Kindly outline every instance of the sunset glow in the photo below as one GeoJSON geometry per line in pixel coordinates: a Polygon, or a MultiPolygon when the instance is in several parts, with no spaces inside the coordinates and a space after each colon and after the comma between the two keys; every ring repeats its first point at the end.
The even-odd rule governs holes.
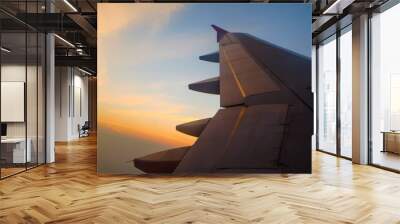
{"type": "MultiPolygon", "coordinates": [[[[227,30],[251,33],[304,54],[309,53],[302,49],[295,48],[302,45],[292,42],[291,37],[283,32],[278,36],[268,30],[281,29],[272,23],[265,24],[258,21],[278,18],[273,6],[262,8],[246,4],[239,7],[235,4],[217,4],[213,5],[203,4],[99,4],[98,25],[98,121],[100,129],[104,128],[113,132],[138,138],[143,142],[155,143],[157,147],[140,145],[144,151],[159,151],[163,147],[175,147],[191,145],[195,142],[196,138],[181,133],[175,130],[176,125],[213,116],[220,109],[219,96],[195,92],[188,89],[188,84],[219,75],[219,63],[211,63],[198,60],[199,56],[216,51],[218,47],[215,34],[210,25],[216,23],[227,30]],[[252,15],[247,14],[246,7],[251,8],[252,15]]],[[[288,30],[298,29],[292,18],[280,22],[287,24],[288,30]]],[[[308,33],[297,37],[299,42],[309,38],[308,33]]],[[[131,140],[127,145],[133,145],[127,151],[135,146],[135,140],[131,140]]],[[[292,14],[290,8],[285,14],[292,14]]]]}
{"type": "Polygon", "coordinates": [[[189,117],[181,117],[174,115],[170,115],[159,112],[148,113],[132,110],[133,111],[116,110],[110,109],[112,110],[103,111],[100,121],[100,125],[113,131],[138,137],[144,139],[154,141],[169,147],[176,147],[184,145],[184,146],[193,144],[196,138],[175,131],[176,124],[188,122],[196,119],[189,117]]]}

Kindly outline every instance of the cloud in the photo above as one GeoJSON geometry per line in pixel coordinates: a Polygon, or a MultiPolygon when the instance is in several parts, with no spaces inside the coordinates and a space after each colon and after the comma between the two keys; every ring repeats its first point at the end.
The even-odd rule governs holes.
{"type": "Polygon", "coordinates": [[[99,55],[99,71],[106,71],[107,67],[105,65],[109,63],[109,67],[124,68],[129,66],[131,74],[134,72],[133,67],[142,68],[146,66],[146,64],[161,64],[166,65],[165,61],[172,60],[184,60],[189,57],[192,58],[196,58],[202,54],[213,51],[218,47],[214,37],[213,33],[204,33],[200,34],[180,32],[181,33],[172,33],[165,36],[163,32],[153,32],[149,30],[144,30],[117,37],[102,39],[100,36],[98,49],[99,55]],[[104,65],[104,70],[101,68],[104,65]]]}
{"type": "Polygon", "coordinates": [[[130,29],[134,28],[139,25],[145,23],[148,28],[157,30],[158,29],[169,22],[170,17],[179,10],[183,9],[184,5],[175,3],[165,4],[135,3],[134,7],[132,7],[132,4],[115,4],[100,3],[98,6],[98,32],[102,37],[109,35],[116,34],[125,28],[129,27],[130,29]]]}
{"type": "Polygon", "coordinates": [[[104,105],[99,108],[99,127],[105,127],[130,135],[155,142],[174,147],[177,146],[189,145],[193,144],[195,138],[178,132],[174,129],[177,124],[185,123],[196,119],[194,117],[181,115],[175,112],[180,110],[178,105],[176,105],[179,108],[174,108],[175,105],[170,104],[164,104],[164,107],[159,110],[149,110],[141,111],[139,107],[122,109],[104,105]]]}
{"type": "Polygon", "coordinates": [[[162,93],[152,94],[147,94],[133,93],[135,94],[118,95],[118,98],[114,95],[110,94],[99,94],[98,102],[106,108],[114,108],[125,109],[133,111],[145,112],[150,113],[156,111],[160,115],[164,117],[168,115],[169,116],[175,114],[182,114],[190,106],[176,103],[169,99],[166,95],[162,93]]]}
{"type": "Polygon", "coordinates": [[[128,56],[135,59],[129,64],[133,65],[138,64],[142,65],[145,63],[169,60],[195,56],[194,52],[201,52],[208,48],[213,42],[213,35],[207,34],[198,35],[181,33],[182,34],[172,34],[168,36],[161,37],[157,35],[150,35],[145,38],[135,38],[130,45],[125,43],[125,44],[121,42],[113,46],[118,48],[122,56],[128,56]]]}
{"type": "MultiPolygon", "coordinates": [[[[167,29],[171,18],[184,8],[183,4],[152,4],[148,3],[144,4],[113,4],[99,3],[98,29],[99,33],[98,42],[98,84],[100,88],[105,87],[109,90],[111,82],[110,77],[115,85],[121,86],[134,76],[149,77],[159,76],[154,73],[161,73],[165,75],[176,72],[164,66],[171,65],[170,61],[175,60],[179,62],[191,57],[195,57],[205,52],[209,51],[210,46],[216,45],[214,36],[207,33],[198,35],[193,33],[178,32],[165,35],[167,29]],[[129,30],[129,32],[120,33],[124,30],[129,30]],[[148,71],[149,68],[155,68],[151,71],[148,71]]],[[[143,84],[136,81],[130,83],[130,88],[132,89],[143,84]]],[[[112,93],[103,93],[108,95],[116,92],[111,89],[112,93]]],[[[181,64],[180,69],[186,67],[181,64]]]]}
{"type": "Polygon", "coordinates": [[[192,105],[186,103],[181,99],[184,95],[177,96],[177,86],[182,86],[182,92],[186,93],[187,80],[181,80],[181,76],[187,79],[188,74],[194,75],[192,70],[183,64],[196,59],[198,55],[208,51],[215,45],[215,36],[209,33],[201,33],[191,32],[184,29],[180,32],[170,32],[168,25],[173,27],[172,18],[184,6],[180,4],[130,4],[99,4],[98,72],[98,85],[99,121],[100,127],[105,127],[151,141],[173,146],[193,144],[195,138],[178,132],[174,129],[176,125],[202,118],[205,113],[203,108],[194,110],[192,105]]]}
{"type": "Polygon", "coordinates": [[[98,99],[99,107],[99,120],[100,126],[104,126],[112,129],[115,131],[122,130],[126,133],[137,137],[172,146],[192,144],[195,138],[180,133],[175,130],[176,125],[199,119],[199,118],[185,113],[188,106],[173,102],[164,95],[160,94],[152,94],[142,95],[138,94],[115,97],[108,95],[100,94],[98,99]]]}

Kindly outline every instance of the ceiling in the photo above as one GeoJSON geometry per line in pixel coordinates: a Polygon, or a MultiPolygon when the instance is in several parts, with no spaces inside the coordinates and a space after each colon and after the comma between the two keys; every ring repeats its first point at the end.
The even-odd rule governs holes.
{"type": "Polygon", "coordinates": [[[347,26],[352,23],[352,18],[366,12],[372,11],[390,0],[317,0],[313,0],[313,16],[312,31],[313,43],[315,44],[328,37],[335,33],[339,30],[347,26]]]}
{"type": "MultiPolygon", "coordinates": [[[[28,60],[37,57],[36,51],[40,51],[44,44],[37,44],[35,38],[38,33],[49,32],[53,32],[56,34],[55,43],[56,65],[69,66],[78,66],[91,72],[96,74],[97,42],[97,36],[96,32],[97,26],[97,13],[96,0],[47,0],[47,6],[45,0],[26,1],[10,0],[1,0],[0,5],[0,21],[2,33],[2,45],[12,51],[6,54],[2,52],[3,60],[7,60],[17,62],[25,59],[25,54],[28,60]]],[[[43,37],[38,40],[44,40],[43,37]]]]}

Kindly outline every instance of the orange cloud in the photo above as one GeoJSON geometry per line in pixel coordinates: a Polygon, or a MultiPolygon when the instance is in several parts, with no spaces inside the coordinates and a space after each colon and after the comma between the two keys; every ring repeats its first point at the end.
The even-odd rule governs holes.
{"type": "Polygon", "coordinates": [[[165,113],[157,111],[150,113],[146,113],[134,110],[104,109],[99,112],[99,124],[101,127],[105,127],[117,132],[126,134],[173,147],[180,146],[192,145],[197,138],[180,133],[175,130],[175,125],[193,120],[196,120],[192,117],[188,117],[165,113]]]}
{"type": "Polygon", "coordinates": [[[111,92],[104,87],[98,89],[98,121],[100,127],[105,127],[117,132],[130,135],[169,146],[174,147],[179,146],[192,145],[196,138],[181,133],[175,130],[176,125],[203,118],[202,116],[211,116],[207,114],[200,110],[195,115],[190,109],[191,105],[185,105],[175,102],[167,97],[164,93],[143,94],[139,93],[121,95],[111,92]]]}
{"type": "MultiPolygon", "coordinates": [[[[99,128],[108,128],[114,131],[172,147],[190,145],[197,139],[174,130],[176,125],[199,119],[204,117],[196,117],[190,109],[190,105],[184,105],[167,96],[164,87],[164,83],[156,80],[147,86],[149,91],[144,93],[137,90],[140,83],[134,82],[135,76],[149,75],[135,70],[136,66],[142,66],[147,63],[191,55],[197,51],[204,50],[216,41],[212,37],[197,35],[177,34],[172,37],[165,37],[159,42],[159,31],[168,25],[171,16],[183,8],[183,4],[135,4],[135,6],[123,4],[98,4],[98,31],[99,35],[98,42],[99,47],[98,52],[98,114],[99,128]],[[134,35],[126,40],[121,39],[121,31],[125,29],[138,32],[138,35],[134,35]],[[116,83],[112,75],[127,77],[116,83]],[[145,38],[141,35],[143,26],[146,33],[145,38]],[[118,75],[115,70],[123,73],[118,75]]],[[[195,113],[200,116],[207,113],[199,108],[195,113]]]]}
{"type": "Polygon", "coordinates": [[[176,12],[182,9],[184,6],[183,4],[171,3],[156,4],[146,3],[136,3],[133,8],[131,4],[127,3],[125,4],[121,4],[100,3],[98,6],[98,32],[100,36],[115,34],[128,26],[130,27],[134,27],[143,23],[145,23],[151,29],[158,29],[169,21],[171,15],[176,12]]]}
{"type": "Polygon", "coordinates": [[[114,92],[104,90],[105,88],[99,90],[98,97],[98,103],[104,107],[107,111],[107,108],[123,108],[143,112],[147,112],[152,113],[158,111],[160,116],[170,114],[178,114],[182,115],[189,106],[173,102],[167,97],[163,93],[151,94],[147,94],[145,95],[138,92],[133,94],[128,93],[125,95],[121,95],[113,93],[114,92]]]}

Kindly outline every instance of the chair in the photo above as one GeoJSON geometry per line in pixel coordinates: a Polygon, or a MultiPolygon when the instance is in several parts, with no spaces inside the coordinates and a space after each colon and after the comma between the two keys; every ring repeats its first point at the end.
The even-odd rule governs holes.
{"type": "Polygon", "coordinates": [[[87,137],[89,135],[89,131],[90,127],[89,121],[85,121],[84,126],[83,124],[80,128],[80,125],[78,125],[79,133],[79,138],[83,137],[87,137]]]}

